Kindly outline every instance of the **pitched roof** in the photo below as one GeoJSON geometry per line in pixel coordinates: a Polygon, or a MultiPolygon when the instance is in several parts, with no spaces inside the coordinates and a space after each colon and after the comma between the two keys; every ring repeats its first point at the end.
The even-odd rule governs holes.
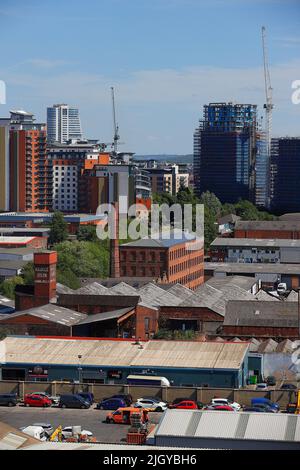
{"type": "Polygon", "coordinates": [[[232,300],[227,302],[224,325],[236,326],[277,327],[298,327],[298,305],[294,302],[279,302],[277,301],[269,302],[253,300],[248,301],[238,300],[232,300]]]}
{"type": "Polygon", "coordinates": [[[37,317],[51,322],[57,323],[68,326],[72,326],[76,324],[83,319],[87,318],[87,314],[80,313],[70,309],[59,306],[55,304],[49,304],[39,307],[32,308],[27,310],[15,312],[15,313],[5,315],[1,315],[0,319],[0,323],[10,319],[15,318],[26,315],[37,317]]]}
{"type": "Polygon", "coordinates": [[[238,221],[235,226],[235,230],[281,230],[300,231],[300,220],[296,221],[297,220],[283,220],[261,221],[254,220],[252,221],[238,221]]]}
{"type": "Polygon", "coordinates": [[[0,362],[7,363],[70,364],[78,364],[78,354],[82,355],[81,364],[85,366],[92,365],[102,366],[135,367],[178,367],[190,369],[227,369],[240,370],[250,345],[246,342],[235,343],[229,342],[222,343],[216,342],[178,341],[151,340],[146,342],[141,342],[142,347],[136,346],[132,340],[119,340],[73,339],[47,338],[7,336],[2,342],[3,346],[0,352],[0,362]]]}

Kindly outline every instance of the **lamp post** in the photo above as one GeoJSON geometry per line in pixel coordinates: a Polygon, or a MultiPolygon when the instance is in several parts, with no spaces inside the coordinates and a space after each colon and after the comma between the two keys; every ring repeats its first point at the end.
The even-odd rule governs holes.
{"type": "Polygon", "coordinates": [[[79,387],[81,383],[81,369],[82,371],[81,365],[81,361],[82,355],[78,355],[78,375],[79,387]]]}

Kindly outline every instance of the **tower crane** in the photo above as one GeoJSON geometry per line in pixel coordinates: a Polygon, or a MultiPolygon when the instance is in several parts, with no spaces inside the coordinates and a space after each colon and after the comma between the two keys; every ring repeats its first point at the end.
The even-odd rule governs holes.
{"type": "MultiPolygon", "coordinates": [[[[264,25],[262,28],[262,41],[263,53],[264,71],[265,93],[265,103],[264,105],[266,122],[265,124],[266,146],[267,155],[268,167],[270,167],[271,150],[271,143],[272,121],[273,99],[273,89],[271,83],[269,68],[268,54],[266,40],[266,29],[264,25]]],[[[269,194],[268,199],[269,201],[269,194]]]]}
{"type": "Polygon", "coordinates": [[[112,102],[113,118],[114,133],[113,142],[113,151],[116,157],[117,154],[118,142],[120,138],[119,133],[119,128],[116,122],[115,102],[114,91],[114,87],[111,87],[112,102]]]}

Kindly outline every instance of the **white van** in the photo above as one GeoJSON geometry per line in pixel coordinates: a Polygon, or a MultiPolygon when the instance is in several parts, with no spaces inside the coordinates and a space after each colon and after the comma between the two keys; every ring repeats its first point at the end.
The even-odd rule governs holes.
{"type": "Polygon", "coordinates": [[[21,431],[26,434],[37,439],[42,441],[46,441],[47,439],[46,433],[45,432],[42,426],[37,426],[31,425],[24,428],[21,428],[21,431]]]}
{"type": "Polygon", "coordinates": [[[158,376],[154,376],[148,375],[150,376],[142,375],[128,375],[127,378],[127,384],[132,385],[139,385],[152,386],[169,387],[171,386],[170,381],[165,377],[158,376]]]}

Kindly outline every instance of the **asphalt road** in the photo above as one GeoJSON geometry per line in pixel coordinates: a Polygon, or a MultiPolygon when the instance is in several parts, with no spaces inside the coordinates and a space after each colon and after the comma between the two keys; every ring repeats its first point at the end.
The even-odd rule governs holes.
{"type": "MultiPolygon", "coordinates": [[[[126,435],[130,426],[119,424],[108,424],[104,422],[107,414],[110,411],[96,410],[93,406],[89,409],[75,409],[47,408],[41,408],[25,407],[20,405],[15,407],[0,407],[0,421],[4,422],[18,429],[22,427],[34,424],[39,422],[50,423],[54,429],[59,425],[68,426],[80,425],[83,429],[91,431],[96,438],[98,442],[105,443],[121,443],[126,441],[126,435]]],[[[150,413],[149,418],[152,423],[158,423],[163,413],[150,413]]]]}

